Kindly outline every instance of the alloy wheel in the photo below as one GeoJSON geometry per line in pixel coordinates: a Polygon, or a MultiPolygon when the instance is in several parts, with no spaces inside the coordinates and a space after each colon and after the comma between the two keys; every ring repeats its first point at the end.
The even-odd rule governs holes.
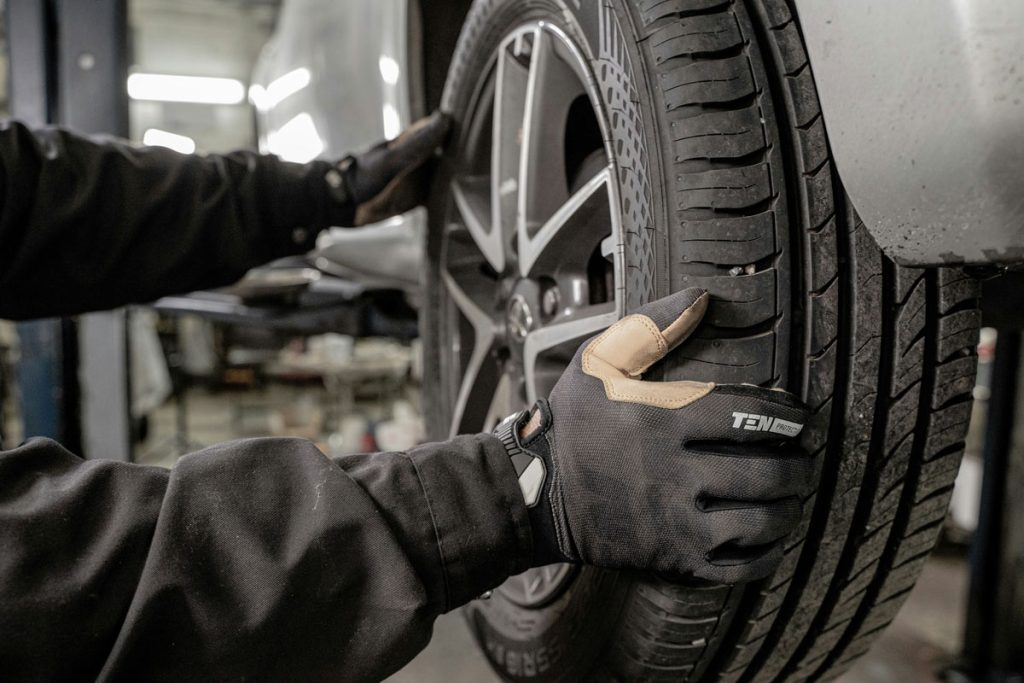
{"type": "MultiPolygon", "coordinates": [[[[550,22],[540,21],[520,25],[503,39],[474,95],[470,113],[460,134],[441,251],[441,277],[444,290],[442,373],[452,405],[450,435],[492,430],[500,419],[548,394],[582,341],[612,324],[623,312],[620,204],[608,129],[587,61],[565,31],[550,22]]],[[[575,574],[568,565],[535,569],[510,580],[500,589],[507,598],[523,606],[542,606],[558,595],[575,574]]]]}

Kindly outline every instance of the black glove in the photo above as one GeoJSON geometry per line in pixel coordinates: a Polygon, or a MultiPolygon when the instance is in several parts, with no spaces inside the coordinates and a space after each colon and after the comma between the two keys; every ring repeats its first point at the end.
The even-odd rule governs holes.
{"type": "Polygon", "coordinates": [[[351,227],[371,224],[409,211],[424,202],[432,180],[434,152],[446,142],[452,122],[447,115],[436,112],[430,116],[418,121],[394,140],[383,142],[357,156],[350,155],[337,164],[337,168],[328,174],[327,181],[331,188],[335,205],[344,209],[335,219],[336,224],[351,227]]]}
{"type": "Polygon", "coordinates": [[[783,541],[800,521],[803,501],[816,487],[815,462],[794,443],[809,414],[796,398],[782,391],[747,385],[718,385],[691,381],[647,382],[640,376],[688,337],[706,311],[708,294],[693,287],[647,305],[583,345],[551,393],[549,401],[540,400],[533,410],[508,419],[496,431],[511,454],[530,513],[536,566],[562,561],[579,562],[610,568],[645,569],[727,583],[750,581],[772,573],[782,558],[783,541]]]}

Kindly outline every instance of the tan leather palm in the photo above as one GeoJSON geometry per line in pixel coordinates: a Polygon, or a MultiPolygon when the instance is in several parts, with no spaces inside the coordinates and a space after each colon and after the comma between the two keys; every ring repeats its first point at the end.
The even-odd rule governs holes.
{"type": "Polygon", "coordinates": [[[582,354],[583,373],[602,380],[607,398],[613,401],[628,402],[669,409],[677,409],[689,405],[710,393],[715,384],[692,381],[652,382],[639,379],[645,371],[688,338],[703,317],[708,305],[708,295],[705,291],[667,327],[661,330],[649,316],[638,314],[629,316],[617,322],[589,344],[582,354]]]}

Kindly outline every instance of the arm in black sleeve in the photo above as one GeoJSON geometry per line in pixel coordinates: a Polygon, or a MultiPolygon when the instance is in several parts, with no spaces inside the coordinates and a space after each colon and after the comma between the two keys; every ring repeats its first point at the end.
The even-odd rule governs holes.
{"type": "Polygon", "coordinates": [[[325,176],[332,166],[323,161],[300,166],[245,151],[227,155],[191,156],[160,148],[136,148],[124,142],[90,140],[59,129],[32,131],[17,122],[1,122],[0,127],[0,318],[18,319],[71,314],[151,301],[164,295],[231,284],[251,268],[280,257],[309,251],[317,233],[331,222],[341,222],[353,208],[331,205],[325,176]]]}
{"type": "Polygon", "coordinates": [[[397,670],[428,643],[434,619],[524,569],[532,541],[527,514],[511,464],[499,440],[488,435],[467,437],[410,451],[327,459],[309,442],[287,439],[250,440],[218,446],[183,458],[173,470],[79,459],[49,440],[37,440],[0,456],[0,666],[9,679],[224,680],[379,680],[397,670]]]}

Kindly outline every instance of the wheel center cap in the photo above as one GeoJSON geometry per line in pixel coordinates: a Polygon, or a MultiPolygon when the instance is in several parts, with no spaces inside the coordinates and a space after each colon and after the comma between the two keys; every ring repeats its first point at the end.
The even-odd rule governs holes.
{"type": "Polygon", "coordinates": [[[533,328],[535,324],[535,319],[534,314],[529,304],[524,296],[520,294],[515,294],[510,300],[507,310],[506,316],[506,320],[509,332],[512,338],[517,342],[522,343],[533,328]]]}

